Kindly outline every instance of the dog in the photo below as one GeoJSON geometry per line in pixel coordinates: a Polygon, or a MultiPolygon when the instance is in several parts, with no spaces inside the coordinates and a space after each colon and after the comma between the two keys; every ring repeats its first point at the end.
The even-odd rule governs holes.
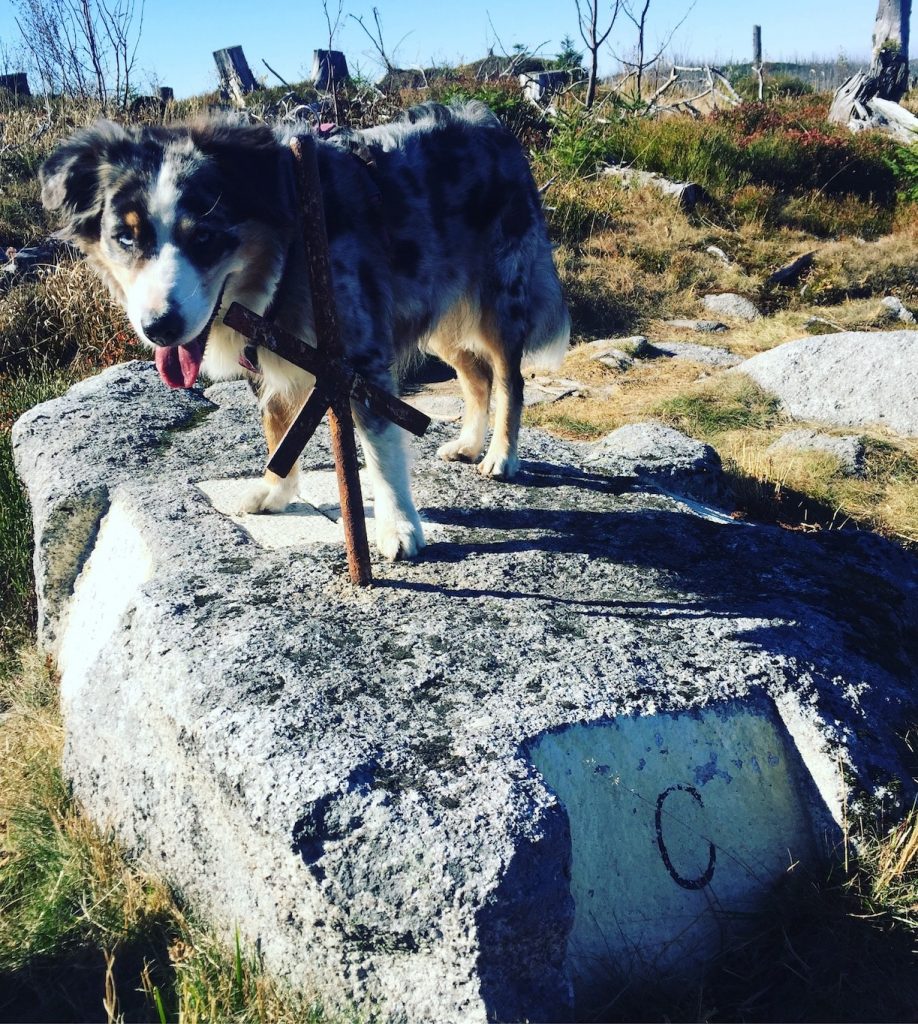
{"type": "MultiPolygon", "coordinates": [[[[496,402],[492,440],[477,469],[488,478],[511,479],[519,468],[517,444],[523,394],[522,362],[557,366],[569,345],[570,321],[553,260],[539,195],[521,146],[485,105],[472,102],[448,107],[432,103],[411,109],[390,124],[318,139],[317,154],[342,347],[359,374],[393,392],[400,360],[419,347],[450,364],[457,373],[465,405],[459,436],[439,449],[442,459],[475,463],[484,449],[492,391],[496,402]]],[[[225,119],[182,126],[127,128],[103,120],[71,136],[40,167],[43,205],[65,222],[58,234],[80,247],[126,313],[139,339],[153,349],[159,374],[170,388],[192,388],[201,369],[214,381],[247,375],[258,394],[269,452],[274,450],[314,385],[311,375],[261,348],[257,366],[244,354],[248,341],[222,323],[221,314],[235,300],[315,345],[310,292],[301,238],[289,138],[296,132],[225,119]]],[[[412,557],[425,543],[410,490],[408,460],[399,428],[355,403],[354,413],[374,493],[377,550],[388,559],[412,557]]],[[[268,471],[247,496],[240,512],[282,511],[297,496],[297,470],[282,479],[268,471]]]]}

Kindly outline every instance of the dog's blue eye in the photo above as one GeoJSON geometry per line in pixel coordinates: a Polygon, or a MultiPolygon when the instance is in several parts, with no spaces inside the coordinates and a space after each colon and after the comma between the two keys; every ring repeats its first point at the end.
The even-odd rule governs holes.
{"type": "Polygon", "coordinates": [[[135,241],[132,235],[119,235],[117,238],[117,242],[126,249],[134,249],[135,241]]]}

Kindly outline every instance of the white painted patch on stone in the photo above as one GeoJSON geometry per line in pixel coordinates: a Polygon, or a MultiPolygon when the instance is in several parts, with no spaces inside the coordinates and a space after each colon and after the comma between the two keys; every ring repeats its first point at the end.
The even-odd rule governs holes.
{"type": "Polygon", "coordinates": [[[460,420],[463,414],[464,403],[460,394],[439,393],[428,390],[417,394],[403,397],[403,401],[417,409],[435,421],[448,422],[454,422],[460,420]]]}
{"type": "MultiPolygon", "coordinates": [[[[257,544],[266,549],[301,548],[313,544],[345,545],[336,474],[331,470],[316,470],[301,473],[297,500],[282,513],[239,514],[238,510],[246,493],[255,481],[249,478],[200,481],[197,485],[209,499],[216,510],[226,515],[245,530],[257,544]]],[[[369,475],[363,470],[360,475],[362,493],[365,500],[364,509],[368,524],[374,517],[369,475]]],[[[448,528],[432,522],[421,515],[427,542],[444,539],[448,528]]]]}
{"type": "Polygon", "coordinates": [[[694,713],[625,717],[594,725],[577,725],[543,737],[531,751],[532,760],[568,812],[572,836],[572,892],[577,907],[567,955],[576,987],[584,994],[614,978],[650,977],[692,968],[715,952],[724,934],[735,930],[737,916],[755,909],[757,899],[797,861],[811,861],[816,854],[818,829],[803,795],[807,777],[790,738],[771,706],[732,703],[694,713]]]}
{"type": "Polygon", "coordinates": [[[61,673],[61,700],[65,705],[89,677],[94,663],[108,642],[121,628],[121,620],[138,589],[153,576],[153,561],[149,550],[140,533],[123,507],[116,502],[102,521],[94,549],[77,579],[60,645],[58,662],[61,673]]]}

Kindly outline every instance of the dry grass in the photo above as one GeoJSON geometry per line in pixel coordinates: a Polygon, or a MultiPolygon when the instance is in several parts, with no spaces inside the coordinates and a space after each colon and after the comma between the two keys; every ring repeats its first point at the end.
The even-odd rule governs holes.
{"type": "MultiPolygon", "coordinates": [[[[865,465],[863,477],[846,476],[837,458],[825,453],[787,449],[768,452],[769,446],[789,427],[774,398],[742,375],[715,373],[689,361],[666,359],[639,360],[627,371],[613,370],[591,359],[588,349],[573,349],[561,372],[585,384],[579,396],[529,408],[523,413],[526,424],[542,427],[567,439],[594,440],[625,424],[656,418],[714,446],[720,454],[739,510],[755,518],[792,527],[837,528],[850,524],[874,530],[909,547],[918,545],[918,442],[872,432],[864,433],[865,465]]],[[[851,434],[850,430],[819,428],[828,433],[851,434]]]]}
{"type": "Polygon", "coordinates": [[[315,1024],[328,1019],[316,1003],[294,995],[264,973],[259,957],[236,942],[231,949],[190,919],[163,882],[126,860],[117,842],[90,823],[70,796],[59,769],[63,735],[57,704],[57,681],[46,662],[33,647],[25,647],[13,672],[0,673],[0,1019],[72,1021],[173,1020],[196,1024],[230,1020],[244,1024],[315,1024]]]}
{"type": "Polygon", "coordinates": [[[11,289],[0,303],[0,374],[34,365],[66,366],[76,362],[75,372],[99,369],[128,358],[135,344],[133,333],[121,308],[114,303],[98,277],[84,261],[65,259],[59,264],[42,269],[37,279],[11,289]]]}
{"type": "Polygon", "coordinates": [[[569,397],[553,403],[534,406],[524,410],[524,420],[528,425],[543,427],[563,437],[584,440],[595,439],[626,423],[652,418],[662,398],[677,396],[698,379],[700,368],[689,362],[664,359],[639,361],[625,374],[590,361],[575,351],[561,369],[565,375],[590,382],[594,387],[581,397],[569,397]]]}

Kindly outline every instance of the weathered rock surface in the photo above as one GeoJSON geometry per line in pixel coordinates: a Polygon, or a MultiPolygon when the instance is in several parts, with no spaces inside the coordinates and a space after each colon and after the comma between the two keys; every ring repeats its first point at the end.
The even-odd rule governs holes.
{"type": "Polygon", "coordinates": [[[521,475],[512,485],[486,481],[467,466],[438,462],[433,452],[457,427],[435,425],[415,450],[414,489],[432,541],[415,563],[374,563],[375,586],[357,591],[347,581],[343,551],[324,528],[304,542],[303,520],[334,526],[327,433],[321,429],[306,450],[305,500],[285,516],[232,518],[206,496],[255,472],[263,456],[255,410],[245,386],[223,385],[203,395],[166,392],[150,364],[118,366],[25,416],[16,427],[16,460],[34,504],[45,640],[58,651],[66,732],[65,771],[86,810],[179,888],[199,913],[259,944],[268,965],[334,1005],[355,1000],[387,1021],[583,1020],[572,1004],[604,984],[641,983],[641,964],[695,965],[786,870],[788,859],[812,860],[837,838],[847,803],[909,805],[901,725],[912,719],[918,651],[918,574],[912,558],[873,536],[844,531],[812,536],[740,524],[655,490],[643,474],[644,456],[586,465],[597,449],[523,431],[521,475]]]}
{"type": "Polygon", "coordinates": [[[885,317],[907,323],[912,324],[916,324],[916,317],[902,302],[897,296],[886,296],[881,300],[881,304],[885,317]]]}
{"type": "Polygon", "coordinates": [[[811,337],[783,344],[746,360],[736,369],[751,377],[764,388],[777,395],[786,411],[793,417],[844,426],[880,425],[905,436],[918,436],[918,332],[902,330],[887,332],[846,332],[811,337]]]}
{"type": "Polygon", "coordinates": [[[731,318],[746,321],[753,321],[762,317],[762,312],[748,299],[735,293],[707,294],[703,299],[704,306],[707,311],[731,318]]]}
{"type": "Polygon", "coordinates": [[[742,358],[724,348],[676,341],[654,341],[646,346],[641,353],[643,358],[667,357],[695,362],[704,365],[719,368],[728,368],[743,362],[742,358]]]}
{"type": "Polygon", "coordinates": [[[767,453],[778,453],[789,450],[823,452],[838,460],[841,471],[847,476],[860,477],[865,473],[865,448],[863,438],[857,435],[832,435],[813,430],[802,429],[786,432],[766,449],[767,453]]]}
{"type": "Polygon", "coordinates": [[[584,463],[619,477],[636,478],[646,483],[654,483],[662,489],[714,501],[725,496],[720,459],[714,448],[657,421],[647,422],[626,425],[613,431],[594,445],[584,459],[584,463]]]}

